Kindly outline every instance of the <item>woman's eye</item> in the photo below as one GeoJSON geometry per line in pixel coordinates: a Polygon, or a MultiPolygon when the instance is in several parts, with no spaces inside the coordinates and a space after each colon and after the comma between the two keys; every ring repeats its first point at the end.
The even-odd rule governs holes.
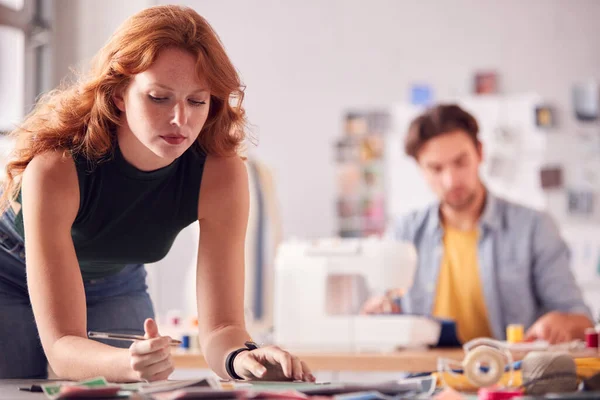
{"type": "Polygon", "coordinates": [[[163,102],[169,98],[163,97],[158,97],[150,95],[149,94],[149,98],[153,101],[159,103],[163,102]]]}
{"type": "Polygon", "coordinates": [[[189,101],[192,106],[196,106],[198,107],[202,105],[206,104],[206,101],[201,101],[189,100],[189,101]]]}

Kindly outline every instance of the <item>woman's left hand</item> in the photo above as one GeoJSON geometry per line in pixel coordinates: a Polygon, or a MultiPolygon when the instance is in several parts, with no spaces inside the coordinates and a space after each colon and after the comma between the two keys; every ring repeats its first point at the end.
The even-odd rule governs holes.
{"type": "Polygon", "coordinates": [[[280,381],[297,381],[314,382],[315,378],[306,364],[297,357],[276,346],[269,346],[239,353],[235,358],[233,368],[238,375],[246,379],[251,380],[280,381]]]}

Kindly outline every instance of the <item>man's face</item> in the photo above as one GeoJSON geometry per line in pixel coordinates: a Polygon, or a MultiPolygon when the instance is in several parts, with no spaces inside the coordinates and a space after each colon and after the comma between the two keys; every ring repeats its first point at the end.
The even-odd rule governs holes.
{"type": "Polygon", "coordinates": [[[460,129],[440,135],[427,141],[417,155],[417,160],[429,185],[438,197],[443,205],[448,206],[457,211],[467,209],[476,199],[477,190],[479,185],[479,167],[482,161],[482,151],[481,144],[476,145],[468,134],[460,129]]]}

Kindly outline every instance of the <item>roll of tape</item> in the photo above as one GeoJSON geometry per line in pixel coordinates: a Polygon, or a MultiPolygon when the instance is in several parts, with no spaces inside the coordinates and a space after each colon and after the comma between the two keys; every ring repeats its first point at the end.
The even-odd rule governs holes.
{"type": "Polygon", "coordinates": [[[499,350],[487,345],[482,345],[471,350],[466,356],[463,362],[464,373],[470,383],[478,387],[487,387],[495,384],[500,381],[505,369],[506,365],[503,354],[499,350]]]}

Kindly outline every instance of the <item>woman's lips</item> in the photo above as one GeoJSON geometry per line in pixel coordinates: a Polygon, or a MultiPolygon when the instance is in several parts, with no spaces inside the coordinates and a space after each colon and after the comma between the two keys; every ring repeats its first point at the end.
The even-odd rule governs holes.
{"type": "Polygon", "coordinates": [[[178,135],[166,135],[164,136],[160,136],[163,140],[172,145],[176,145],[180,144],[185,141],[186,138],[184,136],[178,135]]]}

